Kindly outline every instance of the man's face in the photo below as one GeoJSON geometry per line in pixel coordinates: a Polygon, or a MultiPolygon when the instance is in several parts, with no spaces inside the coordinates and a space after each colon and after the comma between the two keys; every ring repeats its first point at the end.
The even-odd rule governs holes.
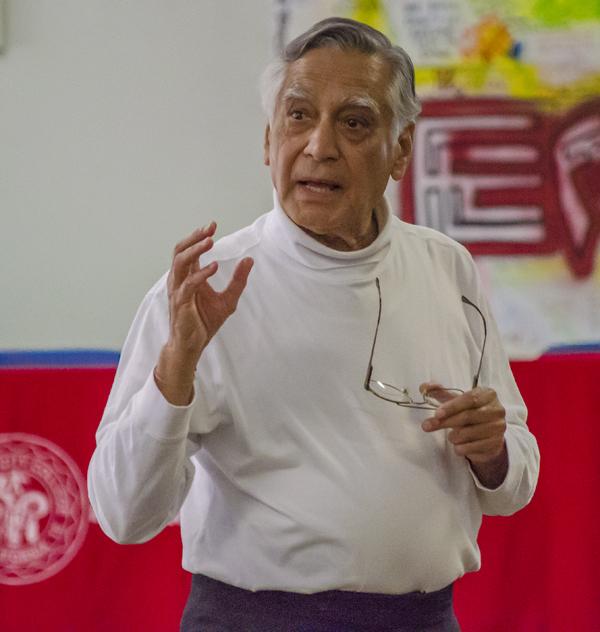
{"type": "Polygon", "coordinates": [[[411,153],[413,125],[399,131],[389,103],[388,89],[391,73],[386,63],[377,56],[327,47],[312,50],[290,65],[276,107],[271,126],[267,127],[265,141],[265,164],[270,166],[272,179],[282,205],[289,217],[299,226],[317,235],[347,238],[367,229],[372,220],[372,210],[380,203],[390,176],[397,180],[403,176],[411,153]]]}

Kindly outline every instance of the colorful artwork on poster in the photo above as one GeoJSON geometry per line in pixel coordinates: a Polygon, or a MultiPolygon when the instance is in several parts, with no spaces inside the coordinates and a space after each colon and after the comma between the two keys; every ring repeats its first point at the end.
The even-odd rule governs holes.
{"type": "Polygon", "coordinates": [[[405,220],[434,227],[463,243],[475,256],[511,357],[536,357],[549,349],[581,347],[596,349],[600,343],[600,269],[598,253],[600,242],[600,3],[591,0],[572,3],[561,0],[410,0],[284,0],[276,3],[279,13],[279,43],[286,42],[319,19],[334,15],[348,16],[378,28],[408,51],[415,64],[417,89],[424,106],[416,128],[413,166],[396,192],[398,213],[405,220]]]}
{"type": "Polygon", "coordinates": [[[600,94],[600,2],[588,0],[575,3],[562,0],[506,0],[499,2],[488,0],[284,0],[276,3],[280,15],[288,15],[283,26],[287,31],[278,41],[285,41],[317,19],[332,15],[344,15],[372,25],[406,48],[415,63],[420,96],[508,96],[516,98],[546,100],[544,107],[567,107],[587,97],[600,94]]]}

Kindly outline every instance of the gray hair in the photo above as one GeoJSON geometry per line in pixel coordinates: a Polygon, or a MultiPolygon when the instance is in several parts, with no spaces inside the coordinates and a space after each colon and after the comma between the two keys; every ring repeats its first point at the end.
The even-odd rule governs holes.
{"type": "Polygon", "coordinates": [[[401,128],[414,121],[422,109],[415,91],[415,79],[413,63],[404,49],[391,43],[385,35],[368,25],[347,18],[333,17],[318,22],[307,31],[290,42],[278,57],[271,61],[263,73],[261,79],[261,95],[263,107],[270,121],[273,120],[277,100],[281,91],[289,64],[299,59],[310,50],[329,46],[347,50],[355,50],[371,55],[375,54],[388,63],[392,73],[392,80],[389,87],[390,104],[401,128]]]}

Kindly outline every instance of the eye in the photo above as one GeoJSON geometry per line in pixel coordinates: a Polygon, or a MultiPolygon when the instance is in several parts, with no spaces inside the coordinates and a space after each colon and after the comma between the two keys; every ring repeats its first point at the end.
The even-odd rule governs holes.
{"type": "Polygon", "coordinates": [[[353,117],[350,117],[346,119],[345,123],[348,128],[352,130],[361,130],[367,127],[367,122],[361,119],[353,117]]]}
{"type": "Polygon", "coordinates": [[[290,117],[294,120],[298,121],[303,120],[304,116],[303,112],[299,110],[292,110],[290,113],[290,117]]]}

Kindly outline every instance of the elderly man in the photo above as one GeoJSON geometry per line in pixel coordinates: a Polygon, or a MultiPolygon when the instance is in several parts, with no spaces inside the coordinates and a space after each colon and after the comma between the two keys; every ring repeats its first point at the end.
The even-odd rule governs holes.
{"type": "Polygon", "coordinates": [[[264,94],[269,120],[265,136],[265,157],[274,185],[274,209],[246,228],[214,243],[215,222],[194,232],[176,246],[171,269],[147,294],[127,337],[89,471],[89,495],[102,529],[117,542],[142,542],[156,535],[180,512],[184,567],[194,575],[182,623],[182,630],[239,631],[458,630],[452,604],[452,582],[481,564],[476,538],[483,514],[511,514],[526,505],[535,490],[539,458],[536,442],[525,425],[526,410],[513,379],[473,263],[465,249],[440,233],[404,223],[391,215],[383,195],[389,179],[401,180],[411,155],[414,121],[419,111],[411,59],[379,32],[352,20],[334,18],[318,23],[291,43],[265,73],[264,94]]]}

